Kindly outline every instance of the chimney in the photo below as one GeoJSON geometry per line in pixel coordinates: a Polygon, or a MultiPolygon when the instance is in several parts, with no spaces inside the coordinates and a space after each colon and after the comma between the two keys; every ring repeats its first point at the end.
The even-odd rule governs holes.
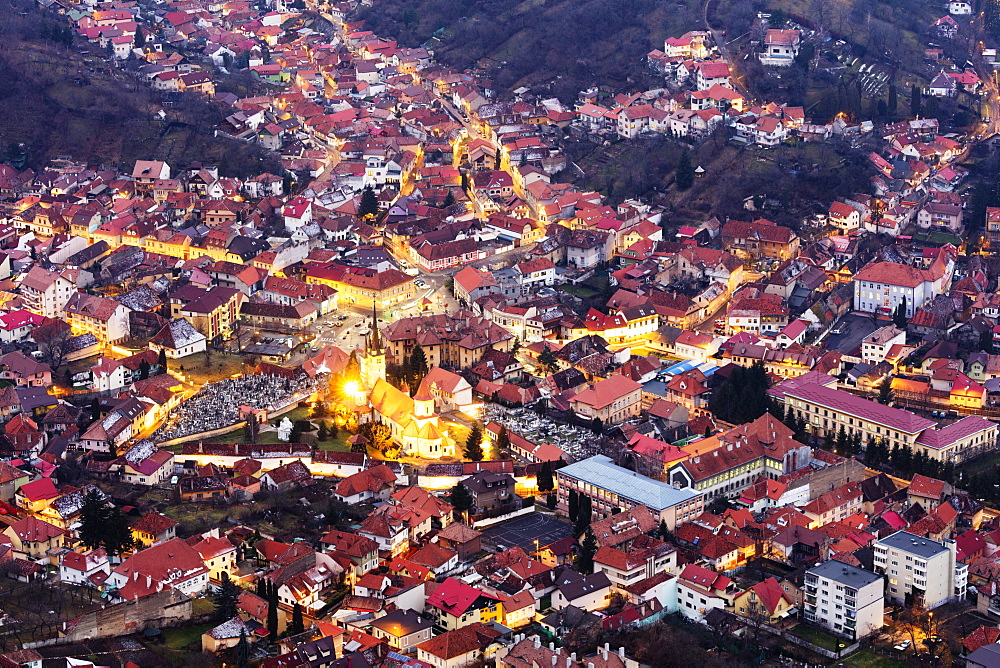
{"type": "Polygon", "coordinates": [[[549,645],[550,652],[551,651],[555,651],[555,649],[554,642],[550,642],[549,645]]]}
{"type": "Polygon", "coordinates": [[[571,657],[574,662],[577,660],[577,656],[576,652],[572,652],[571,655],[571,657]]]}
{"type": "Polygon", "coordinates": [[[619,657],[623,659],[625,658],[625,650],[624,646],[620,646],[618,650],[619,657]]]}
{"type": "Polygon", "coordinates": [[[566,668],[571,668],[572,664],[572,660],[568,655],[565,660],[566,668]]]}
{"type": "Polygon", "coordinates": [[[538,636],[535,636],[534,641],[534,649],[538,650],[541,646],[540,640],[538,636]]]}
{"type": "Polygon", "coordinates": [[[557,654],[553,654],[551,658],[551,662],[552,668],[554,668],[557,664],[558,660],[558,656],[557,654]]]}

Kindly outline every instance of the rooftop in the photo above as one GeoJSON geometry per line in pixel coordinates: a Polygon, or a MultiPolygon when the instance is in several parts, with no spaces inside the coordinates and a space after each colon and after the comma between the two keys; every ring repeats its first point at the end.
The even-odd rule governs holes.
{"type": "Polygon", "coordinates": [[[690,500],[698,496],[697,492],[689,488],[677,489],[670,485],[639,474],[614,464],[610,458],[604,455],[597,455],[558,469],[558,474],[567,476],[589,483],[617,494],[622,497],[643,505],[657,512],[690,500]]]}

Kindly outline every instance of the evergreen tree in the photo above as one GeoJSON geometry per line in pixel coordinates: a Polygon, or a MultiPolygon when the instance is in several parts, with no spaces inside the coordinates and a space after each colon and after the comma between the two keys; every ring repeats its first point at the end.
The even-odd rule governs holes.
{"type": "Polygon", "coordinates": [[[897,111],[898,107],[897,90],[894,81],[890,81],[887,107],[889,114],[895,115],[897,111]]]}
{"type": "Polygon", "coordinates": [[[593,560],[598,548],[597,540],[592,531],[588,528],[580,547],[580,551],[577,560],[577,570],[584,575],[589,575],[593,573],[594,564],[593,560]]]}
{"type": "Polygon", "coordinates": [[[81,508],[80,519],[80,526],[78,533],[80,541],[89,551],[101,546],[104,540],[106,523],[110,514],[106,508],[107,502],[99,490],[92,488],[85,494],[81,508]]]}
{"type": "Polygon", "coordinates": [[[509,433],[505,426],[501,426],[495,443],[495,452],[498,457],[508,452],[511,444],[510,440],[509,433]]]}
{"type": "Polygon", "coordinates": [[[558,502],[556,493],[549,493],[546,497],[546,504],[549,510],[555,510],[558,502]]]}
{"type": "Polygon", "coordinates": [[[447,208],[455,204],[456,201],[453,193],[450,188],[443,203],[443,208],[447,208]]]}
{"type": "Polygon", "coordinates": [[[484,454],[482,446],[483,434],[482,430],[478,422],[473,425],[466,441],[465,448],[465,457],[471,461],[477,462],[482,461],[484,454]]]}
{"type": "Polygon", "coordinates": [[[168,363],[166,354],[165,349],[161,348],[158,354],[158,359],[157,364],[162,372],[166,372],[168,368],[168,363]]]}
{"type": "Polygon", "coordinates": [[[279,625],[278,620],[278,612],[279,604],[277,587],[272,583],[268,581],[268,592],[267,599],[268,603],[267,620],[268,637],[269,641],[273,643],[277,641],[279,625]]]}
{"type": "Polygon", "coordinates": [[[145,45],[146,42],[144,32],[142,28],[138,28],[135,33],[134,38],[134,46],[137,48],[142,49],[145,45]]]}
{"type": "Polygon", "coordinates": [[[912,116],[916,117],[921,115],[921,93],[918,85],[914,83],[911,87],[910,111],[912,116]]]}
{"type": "Polygon", "coordinates": [[[245,629],[241,629],[240,638],[236,647],[236,668],[250,668],[250,648],[245,629]]]}
{"type": "Polygon", "coordinates": [[[318,440],[324,441],[328,440],[329,436],[329,432],[325,421],[320,421],[317,436],[318,440]]]}
{"type": "Polygon", "coordinates": [[[592,430],[595,435],[601,435],[603,432],[603,423],[601,419],[597,417],[595,417],[592,422],[591,427],[592,430]]]}
{"type": "Polygon", "coordinates": [[[471,509],[474,501],[472,494],[464,484],[458,482],[451,490],[449,498],[449,502],[453,507],[456,512],[463,513],[471,509]]]}
{"type": "Polygon", "coordinates": [[[340,429],[335,421],[328,425],[328,438],[332,440],[338,438],[340,429]]]}
{"type": "Polygon", "coordinates": [[[675,182],[679,190],[687,190],[693,185],[695,174],[694,168],[688,150],[685,149],[680,156],[675,177],[675,182]]]}
{"type": "Polygon", "coordinates": [[[579,509],[579,495],[577,491],[571,488],[568,495],[568,515],[570,522],[575,524],[579,509]]]}
{"type": "Polygon", "coordinates": [[[238,598],[241,592],[240,587],[233,582],[226,571],[222,571],[220,584],[213,596],[213,602],[215,607],[214,614],[216,621],[221,622],[227,621],[237,616],[238,612],[237,606],[238,602],[238,598]]]}
{"type": "Polygon", "coordinates": [[[711,424],[707,424],[703,435],[705,439],[706,438],[709,438],[712,434],[712,428],[711,424]]]}
{"type": "Polygon", "coordinates": [[[664,520],[662,518],[657,530],[657,537],[661,540],[666,541],[670,534],[667,526],[664,520]]]}
{"type": "Polygon", "coordinates": [[[302,610],[300,604],[296,602],[293,607],[291,619],[287,628],[287,634],[291,636],[297,635],[304,632],[305,628],[302,610]]]}
{"type": "Polygon", "coordinates": [[[892,401],[894,396],[891,387],[893,377],[891,375],[886,377],[884,381],[880,384],[877,399],[878,403],[885,405],[889,405],[892,401]]]}
{"type": "Polygon", "coordinates": [[[736,367],[730,375],[712,394],[709,405],[712,413],[720,419],[733,424],[742,424],[750,422],[758,418],[766,412],[770,404],[767,392],[770,387],[770,380],[762,362],[758,361],[750,367],[736,367]]]}
{"type": "Polygon", "coordinates": [[[544,370],[550,373],[555,373],[559,368],[558,360],[546,344],[543,349],[538,358],[539,365],[544,370]]]}
{"type": "Polygon", "coordinates": [[[907,301],[905,296],[904,296],[893,313],[893,322],[896,327],[902,330],[906,330],[907,320],[907,301]]]}
{"type": "Polygon", "coordinates": [[[542,492],[546,492],[554,489],[554,483],[552,474],[551,463],[548,461],[544,461],[542,466],[536,477],[538,490],[542,492]]]}
{"type": "Polygon", "coordinates": [[[112,508],[109,514],[103,544],[105,551],[111,556],[118,556],[135,548],[135,540],[126,515],[118,508],[112,508]]]}
{"type": "Polygon", "coordinates": [[[409,361],[414,380],[411,384],[416,387],[427,374],[429,370],[427,359],[425,353],[420,345],[416,344],[412,350],[409,361]]]}
{"type": "Polygon", "coordinates": [[[982,351],[988,354],[994,354],[994,343],[993,334],[990,329],[986,329],[980,334],[978,348],[982,351]]]}
{"type": "Polygon", "coordinates": [[[357,215],[362,218],[366,216],[376,216],[379,210],[377,197],[372,186],[370,185],[363,189],[358,209],[357,215]]]}
{"type": "Polygon", "coordinates": [[[578,535],[588,528],[592,521],[592,501],[590,496],[585,494],[580,496],[579,501],[579,506],[575,523],[575,533],[578,535]]]}

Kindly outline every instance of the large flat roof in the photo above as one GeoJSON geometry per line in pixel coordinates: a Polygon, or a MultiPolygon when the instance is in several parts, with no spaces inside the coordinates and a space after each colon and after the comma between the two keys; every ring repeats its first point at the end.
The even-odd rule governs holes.
{"type": "Polygon", "coordinates": [[[655,480],[614,464],[610,458],[604,455],[597,455],[558,469],[559,473],[610,491],[633,502],[641,504],[657,512],[690,500],[701,495],[690,488],[678,489],[669,484],[655,480]]]}
{"type": "Polygon", "coordinates": [[[877,543],[927,559],[935,556],[948,550],[945,546],[938,542],[933,540],[915,535],[905,531],[899,531],[889,536],[878,540],[877,543]]]}
{"type": "Polygon", "coordinates": [[[811,568],[807,572],[855,589],[859,589],[876,581],[882,580],[882,576],[846,563],[835,560],[829,560],[819,565],[811,568]]]}

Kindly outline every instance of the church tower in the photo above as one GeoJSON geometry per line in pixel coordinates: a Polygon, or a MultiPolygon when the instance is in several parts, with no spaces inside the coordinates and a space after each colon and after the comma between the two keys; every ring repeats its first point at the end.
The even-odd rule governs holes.
{"type": "Polygon", "coordinates": [[[372,320],[370,332],[365,337],[365,353],[361,363],[362,381],[366,387],[372,388],[379,379],[384,381],[386,377],[386,361],[387,347],[385,341],[378,328],[376,312],[373,304],[372,320]]]}

